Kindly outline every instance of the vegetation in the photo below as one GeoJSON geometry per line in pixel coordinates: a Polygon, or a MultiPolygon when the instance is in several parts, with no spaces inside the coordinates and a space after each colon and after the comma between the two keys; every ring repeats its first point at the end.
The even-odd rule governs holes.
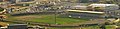
{"type": "Polygon", "coordinates": [[[0,8],[0,12],[4,10],[3,8],[0,8]]]}
{"type": "Polygon", "coordinates": [[[50,29],[100,29],[99,26],[91,26],[87,27],[59,27],[47,28],[50,29]]]}
{"type": "MultiPolygon", "coordinates": [[[[13,21],[17,20],[24,21],[36,22],[45,23],[54,24],[55,22],[55,15],[29,15],[25,16],[8,16],[10,17],[6,19],[9,20],[15,20],[13,21]]],[[[83,22],[87,21],[87,19],[82,19],[70,18],[66,18],[56,17],[56,22],[59,24],[70,24],[83,22]]]]}
{"type": "Polygon", "coordinates": [[[106,25],[106,29],[115,29],[115,25],[106,25]]]}

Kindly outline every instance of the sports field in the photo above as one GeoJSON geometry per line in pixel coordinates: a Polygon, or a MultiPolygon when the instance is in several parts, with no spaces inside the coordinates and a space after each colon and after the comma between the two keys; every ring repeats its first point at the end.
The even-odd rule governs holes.
{"type": "MultiPolygon", "coordinates": [[[[23,16],[8,16],[7,20],[16,20],[25,21],[36,22],[45,23],[54,24],[55,22],[55,15],[27,15],[23,16]]],[[[65,17],[65,18],[57,16],[56,19],[56,23],[61,24],[70,24],[83,22],[88,21],[90,19],[86,19],[74,18],[69,18],[65,17]]]]}
{"type": "MultiPolygon", "coordinates": [[[[7,20],[11,20],[15,21],[18,20],[23,21],[36,22],[44,23],[55,24],[55,15],[26,15],[24,16],[8,16],[7,20]]],[[[89,21],[89,19],[76,18],[71,18],[63,17],[65,18],[57,16],[56,19],[56,23],[61,24],[71,24],[84,22],[89,21]]],[[[91,26],[89,27],[82,27],[82,29],[100,29],[99,26],[91,26]]],[[[70,28],[48,28],[51,29],[81,29],[78,27],[72,27],[70,28]]],[[[106,29],[113,29],[115,27],[111,26],[106,26],[106,29]]]]}

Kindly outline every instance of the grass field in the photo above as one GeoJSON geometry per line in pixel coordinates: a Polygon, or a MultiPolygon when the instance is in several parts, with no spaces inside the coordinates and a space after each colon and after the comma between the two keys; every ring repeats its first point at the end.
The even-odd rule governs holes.
{"type": "MultiPolygon", "coordinates": [[[[44,23],[55,24],[55,15],[31,15],[19,16],[9,16],[9,14],[7,20],[12,20],[16,21],[14,20],[26,21],[37,22],[44,23]]],[[[68,24],[79,23],[84,22],[90,20],[88,19],[73,18],[62,18],[58,16],[57,15],[57,19],[56,19],[58,24],[68,24]]],[[[101,29],[97,26],[91,26],[89,27],[84,27],[81,29],[101,29]]],[[[63,28],[59,27],[61,28],[47,28],[50,29],[79,29],[81,28],[77,27],[65,28],[67,27],[63,28]]],[[[115,29],[115,27],[111,26],[106,26],[106,29],[115,29]]]]}
{"type": "Polygon", "coordinates": [[[97,26],[91,26],[87,27],[59,27],[57,28],[58,27],[48,28],[49,29],[101,29],[97,26]]]}
{"type": "MultiPolygon", "coordinates": [[[[27,15],[23,16],[8,16],[7,20],[15,20],[26,21],[37,22],[44,23],[55,24],[55,19],[55,15],[27,15]]],[[[80,19],[76,18],[66,18],[56,17],[57,18],[56,21],[58,24],[70,24],[83,22],[90,20],[88,19],[82,19],[78,18],[80,19]]]]}
{"type": "MultiPolygon", "coordinates": [[[[116,26],[114,25],[106,25],[106,29],[116,29],[116,26]]],[[[119,25],[118,27],[120,27],[119,25]]]]}

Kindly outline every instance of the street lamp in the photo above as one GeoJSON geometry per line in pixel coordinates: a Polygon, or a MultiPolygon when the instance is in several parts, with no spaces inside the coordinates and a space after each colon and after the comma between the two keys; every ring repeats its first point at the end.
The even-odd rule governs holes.
{"type": "MultiPolygon", "coordinates": [[[[55,24],[57,24],[57,19],[56,21],[57,17],[57,15],[56,17],[57,13],[56,8],[53,8],[55,15],[54,13],[55,17],[55,24]]],[[[53,3],[56,7],[56,3],[54,2],[53,3]]]]}
{"type": "Polygon", "coordinates": [[[56,8],[55,10],[52,6],[52,10],[54,10],[54,23],[57,24],[57,19],[56,21],[57,17],[56,14],[57,16],[57,13],[56,8]]]}
{"type": "Polygon", "coordinates": [[[57,17],[56,15],[57,15],[56,9],[55,11],[55,24],[57,24],[57,19],[56,21],[57,17]]]}

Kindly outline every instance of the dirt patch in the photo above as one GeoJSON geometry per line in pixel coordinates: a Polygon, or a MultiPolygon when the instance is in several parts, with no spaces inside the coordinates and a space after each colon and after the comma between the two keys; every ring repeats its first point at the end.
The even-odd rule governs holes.
{"type": "Polygon", "coordinates": [[[21,20],[28,20],[36,18],[43,18],[40,16],[33,16],[29,15],[31,16],[22,16],[14,17],[21,20]]]}

